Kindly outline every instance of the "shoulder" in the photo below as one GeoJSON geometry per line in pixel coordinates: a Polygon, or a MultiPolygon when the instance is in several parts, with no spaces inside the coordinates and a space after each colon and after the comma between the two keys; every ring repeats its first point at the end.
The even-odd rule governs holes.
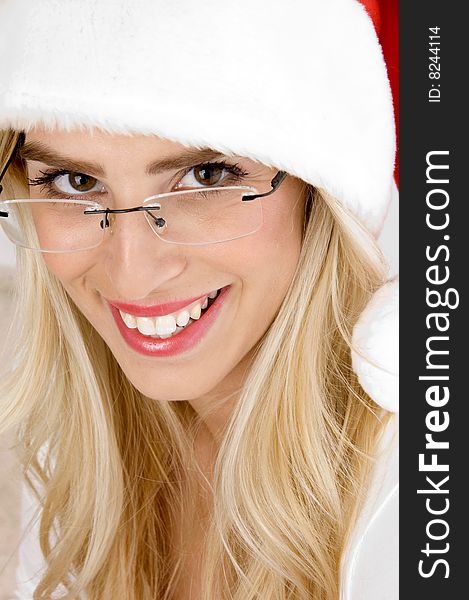
{"type": "Polygon", "coordinates": [[[342,568],[341,600],[395,600],[399,597],[398,588],[398,421],[398,415],[393,415],[384,433],[381,443],[369,488],[367,498],[344,556],[342,568]]]}

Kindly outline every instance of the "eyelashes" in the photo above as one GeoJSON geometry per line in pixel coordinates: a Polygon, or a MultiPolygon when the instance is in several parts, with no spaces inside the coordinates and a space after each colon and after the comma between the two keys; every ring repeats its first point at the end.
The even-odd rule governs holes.
{"type": "MultiPolygon", "coordinates": [[[[206,162],[191,166],[185,169],[177,177],[178,182],[195,169],[212,168],[217,168],[226,172],[226,175],[220,183],[210,186],[206,186],[207,189],[221,185],[232,185],[241,184],[250,174],[237,164],[230,164],[225,161],[218,161],[216,162],[206,162]]],[[[54,185],[57,178],[68,175],[86,175],[62,169],[51,169],[46,171],[40,171],[40,176],[33,178],[28,178],[29,185],[40,187],[40,191],[47,194],[49,197],[62,198],[77,196],[84,196],[77,191],[77,194],[68,195],[64,192],[58,191],[54,185]]],[[[203,186],[194,188],[203,190],[203,186]]],[[[93,192],[95,194],[100,192],[93,192]]]]}
{"type": "Polygon", "coordinates": [[[234,164],[230,164],[225,161],[219,161],[217,162],[211,162],[201,163],[187,168],[183,173],[183,178],[193,170],[207,168],[207,167],[211,168],[216,167],[230,174],[221,181],[222,185],[229,183],[233,184],[240,183],[245,178],[250,175],[240,167],[238,163],[234,164]]]}
{"type": "Polygon", "coordinates": [[[56,178],[60,176],[65,175],[71,174],[71,172],[65,170],[53,169],[55,170],[44,171],[46,172],[40,171],[41,176],[34,178],[28,178],[29,186],[43,186],[45,187],[52,183],[56,178]]]}
{"type": "MultiPolygon", "coordinates": [[[[28,178],[29,186],[40,186],[40,192],[48,198],[55,199],[71,199],[79,197],[84,197],[88,194],[80,193],[77,189],[75,194],[67,193],[58,189],[55,184],[57,179],[65,176],[76,175],[85,175],[62,169],[51,169],[47,171],[40,171],[40,176],[33,178],[28,178]]],[[[97,192],[90,192],[88,196],[97,194],[97,192]]],[[[104,192],[98,192],[102,194],[104,192]]]]}

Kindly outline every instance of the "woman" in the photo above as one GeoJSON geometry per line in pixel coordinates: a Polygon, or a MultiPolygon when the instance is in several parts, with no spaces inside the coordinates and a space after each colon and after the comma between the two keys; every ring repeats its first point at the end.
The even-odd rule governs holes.
{"type": "MultiPolygon", "coordinates": [[[[19,284],[13,370],[3,393],[2,428],[18,425],[26,474],[40,506],[39,540],[44,563],[18,597],[100,599],[335,599],[348,596],[348,549],[370,486],[371,467],[387,431],[390,407],[381,355],[365,356],[370,341],[365,313],[359,322],[352,366],[352,331],[372,294],[384,281],[384,266],[374,238],[383,221],[391,189],[395,143],[391,98],[381,51],[369,14],[355,0],[298,3],[296,14],[283,4],[240,1],[227,12],[225,3],[153,2],[40,2],[10,0],[2,4],[3,52],[0,105],[2,184],[0,219],[7,235],[18,247],[19,284]],[[356,58],[349,64],[346,37],[352,33],[356,58]]],[[[391,294],[389,286],[374,299],[367,315],[382,309],[383,297],[391,294]]]]}

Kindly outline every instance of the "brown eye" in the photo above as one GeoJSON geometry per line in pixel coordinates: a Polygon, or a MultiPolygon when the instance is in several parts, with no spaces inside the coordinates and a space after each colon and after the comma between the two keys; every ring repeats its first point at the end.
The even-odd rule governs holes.
{"type": "Polygon", "coordinates": [[[224,170],[223,166],[209,164],[205,164],[194,167],[194,176],[198,183],[208,186],[217,184],[220,180],[224,170]]]}
{"type": "Polygon", "coordinates": [[[97,183],[97,179],[87,175],[79,173],[70,173],[68,176],[68,181],[71,187],[75,190],[81,192],[87,192],[93,189],[97,183]]]}

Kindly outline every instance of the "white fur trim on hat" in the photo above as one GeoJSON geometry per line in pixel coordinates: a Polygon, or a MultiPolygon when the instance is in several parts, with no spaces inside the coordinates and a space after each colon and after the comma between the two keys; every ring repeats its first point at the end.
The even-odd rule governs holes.
{"type": "Polygon", "coordinates": [[[399,301],[398,280],[394,279],[383,286],[375,293],[354,328],[353,337],[352,365],[364,390],[383,408],[392,412],[398,412],[399,405],[398,392],[399,362],[398,348],[399,338],[398,322],[399,314],[399,301]]]}
{"type": "Polygon", "coordinates": [[[0,7],[0,128],[12,127],[26,131],[39,124],[52,128],[98,127],[113,133],[153,134],[191,146],[208,146],[220,151],[250,157],[287,172],[324,189],[346,205],[374,235],[382,225],[392,188],[395,148],[395,131],[391,92],[382,51],[372,21],[358,0],[239,0],[235,3],[217,0],[71,0],[1,0],[0,7]]]}

